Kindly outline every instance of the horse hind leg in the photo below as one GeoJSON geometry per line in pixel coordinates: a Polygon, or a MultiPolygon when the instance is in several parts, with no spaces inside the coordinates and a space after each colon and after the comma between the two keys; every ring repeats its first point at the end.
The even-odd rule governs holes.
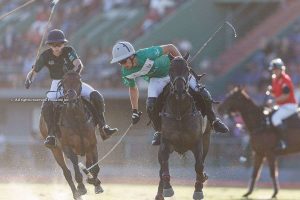
{"type": "Polygon", "coordinates": [[[274,190],[272,197],[272,198],[276,198],[277,195],[279,190],[278,175],[278,170],[277,161],[274,155],[271,155],[267,156],[267,158],[269,166],[270,176],[271,176],[274,190]]]}
{"type": "Polygon", "coordinates": [[[262,163],[264,158],[264,156],[259,154],[255,153],[254,158],[254,163],[252,175],[249,186],[248,190],[249,191],[242,196],[244,197],[248,197],[253,191],[255,183],[260,174],[261,170],[262,163]]]}
{"type": "Polygon", "coordinates": [[[81,199],[81,195],[76,188],[72,179],[72,176],[70,171],[66,165],[64,157],[62,151],[58,148],[54,148],[50,150],[52,151],[52,152],[56,161],[62,169],[63,171],[64,176],[68,183],[71,189],[73,196],[73,197],[75,200],[79,200],[81,199]]]}

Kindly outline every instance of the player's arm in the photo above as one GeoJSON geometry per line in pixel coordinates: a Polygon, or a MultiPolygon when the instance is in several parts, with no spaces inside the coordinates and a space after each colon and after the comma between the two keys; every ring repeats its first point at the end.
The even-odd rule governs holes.
{"type": "Polygon", "coordinates": [[[83,66],[82,61],[78,58],[76,58],[73,62],[74,67],[73,70],[80,74],[81,74],[82,70],[83,70],[83,66]]]}
{"type": "Polygon", "coordinates": [[[286,101],[289,97],[291,90],[286,84],[282,89],[282,93],[279,97],[275,98],[275,102],[278,103],[280,103],[286,101]]]}
{"type": "Polygon", "coordinates": [[[177,49],[175,45],[171,44],[166,44],[168,45],[162,45],[161,47],[163,50],[163,54],[171,54],[175,57],[178,56],[182,56],[178,49],[177,49]]]}
{"type": "Polygon", "coordinates": [[[138,106],[139,92],[138,88],[135,86],[133,87],[129,87],[129,93],[132,109],[133,110],[135,109],[138,110],[138,106]]]}

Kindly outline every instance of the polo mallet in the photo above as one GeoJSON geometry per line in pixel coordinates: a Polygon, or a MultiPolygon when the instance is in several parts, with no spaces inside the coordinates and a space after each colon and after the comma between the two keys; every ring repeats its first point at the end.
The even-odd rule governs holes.
{"type": "Polygon", "coordinates": [[[226,21],[221,25],[217,28],[217,29],[208,39],[200,48],[196,53],[189,61],[190,64],[202,51],[207,45],[216,35],[225,25],[227,25],[232,29],[234,33],[234,36],[236,39],[237,35],[236,31],[234,27],[230,22],[226,21]]]}
{"type": "Polygon", "coordinates": [[[40,51],[42,47],[46,33],[49,27],[54,11],[56,6],[59,1],[60,0],[52,0],[50,4],[51,10],[51,12],[48,20],[47,25],[43,33],[39,47],[37,53],[35,61],[36,61],[40,53],[40,51]]]}
{"type": "Polygon", "coordinates": [[[90,170],[94,167],[101,162],[113,152],[116,147],[120,144],[123,139],[129,131],[133,125],[132,122],[127,129],[123,134],[121,137],[113,147],[99,160],[91,166],[89,168],[85,168],[87,167],[82,163],[80,162],[78,165],[81,170],[82,168],[82,170],[90,179],[94,177],[93,176],[90,172],[89,170],[90,170]]]}
{"type": "MultiPolygon", "coordinates": [[[[211,35],[210,36],[207,40],[200,48],[192,58],[188,60],[189,65],[203,50],[207,45],[216,35],[225,25],[227,25],[232,29],[234,33],[234,36],[236,39],[237,35],[236,31],[234,27],[230,22],[226,21],[224,23],[217,28],[215,32],[211,35]]],[[[203,74],[199,75],[194,71],[192,67],[189,67],[191,73],[195,78],[198,84],[200,85],[200,83],[199,82],[202,77],[206,75],[207,74],[203,74]]],[[[217,104],[220,102],[214,101],[212,102],[217,104]]]]}
{"type": "Polygon", "coordinates": [[[88,178],[92,179],[93,177],[93,176],[90,172],[85,166],[85,165],[80,162],[78,165],[81,170],[86,174],[88,178]]]}
{"type": "Polygon", "coordinates": [[[14,9],[13,10],[6,13],[0,16],[0,21],[8,16],[13,13],[25,7],[30,4],[34,3],[36,0],[31,0],[14,9]]]}

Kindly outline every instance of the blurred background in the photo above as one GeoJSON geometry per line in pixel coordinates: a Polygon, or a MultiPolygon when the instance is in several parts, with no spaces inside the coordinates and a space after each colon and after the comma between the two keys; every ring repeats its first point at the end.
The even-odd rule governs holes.
{"type": "MultiPolygon", "coordinates": [[[[99,138],[99,155],[100,159],[115,144],[130,123],[131,109],[127,89],[121,84],[120,66],[110,64],[112,45],[119,40],[131,41],[137,49],[155,45],[174,43],[182,53],[189,52],[194,55],[216,29],[227,20],[235,27],[238,37],[234,39],[234,32],[226,25],[191,64],[196,73],[206,73],[207,75],[202,81],[210,89],[215,99],[222,100],[227,92],[236,85],[244,85],[257,104],[262,104],[267,86],[270,84],[270,75],[267,70],[269,61],[276,57],[281,57],[285,63],[296,87],[297,97],[300,101],[300,1],[295,0],[131,0],[61,0],[57,5],[49,29],[57,28],[62,29],[84,63],[83,80],[99,90],[105,96],[107,121],[112,125],[120,128],[119,134],[104,142],[99,138]]],[[[30,90],[23,89],[26,75],[35,61],[37,51],[50,14],[49,0],[40,0],[5,18],[0,24],[0,177],[30,177],[35,178],[39,177],[62,176],[49,150],[45,148],[39,134],[38,125],[41,101],[24,101],[24,98],[43,98],[50,85],[47,69],[43,69],[38,75],[30,90]]],[[[100,176],[115,177],[136,177],[158,179],[157,147],[151,146],[152,128],[146,125],[148,121],[145,110],[145,106],[147,83],[142,81],[138,82],[141,93],[140,107],[144,114],[141,122],[132,129],[117,148],[101,165],[103,169],[100,176]]],[[[212,181],[225,183],[246,182],[250,174],[251,159],[241,165],[238,158],[244,150],[247,132],[235,127],[236,122],[243,123],[239,116],[225,119],[231,130],[229,135],[212,134],[210,151],[205,165],[212,181]]],[[[281,171],[280,179],[283,184],[299,184],[300,155],[291,155],[280,159],[279,163],[281,171]]],[[[171,172],[175,178],[194,180],[194,159],[188,152],[183,158],[175,154],[171,158],[171,172]]],[[[22,0],[0,0],[0,16],[26,2],[22,0]]],[[[264,168],[262,176],[263,182],[270,183],[268,172],[264,168]]],[[[251,150],[246,151],[251,155],[251,150]]]]}

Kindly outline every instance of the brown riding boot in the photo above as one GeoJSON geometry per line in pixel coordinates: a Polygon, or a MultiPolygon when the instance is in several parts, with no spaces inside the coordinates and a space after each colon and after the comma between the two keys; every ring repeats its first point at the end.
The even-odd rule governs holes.
{"type": "Polygon", "coordinates": [[[284,133],[285,129],[284,125],[282,124],[276,127],[274,128],[276,128],[276,132],[279,137],[279,141],[276,148],[277,151],[283,150],[287,149],[288,146],[287,141],[286,134],[284,133]]]}

